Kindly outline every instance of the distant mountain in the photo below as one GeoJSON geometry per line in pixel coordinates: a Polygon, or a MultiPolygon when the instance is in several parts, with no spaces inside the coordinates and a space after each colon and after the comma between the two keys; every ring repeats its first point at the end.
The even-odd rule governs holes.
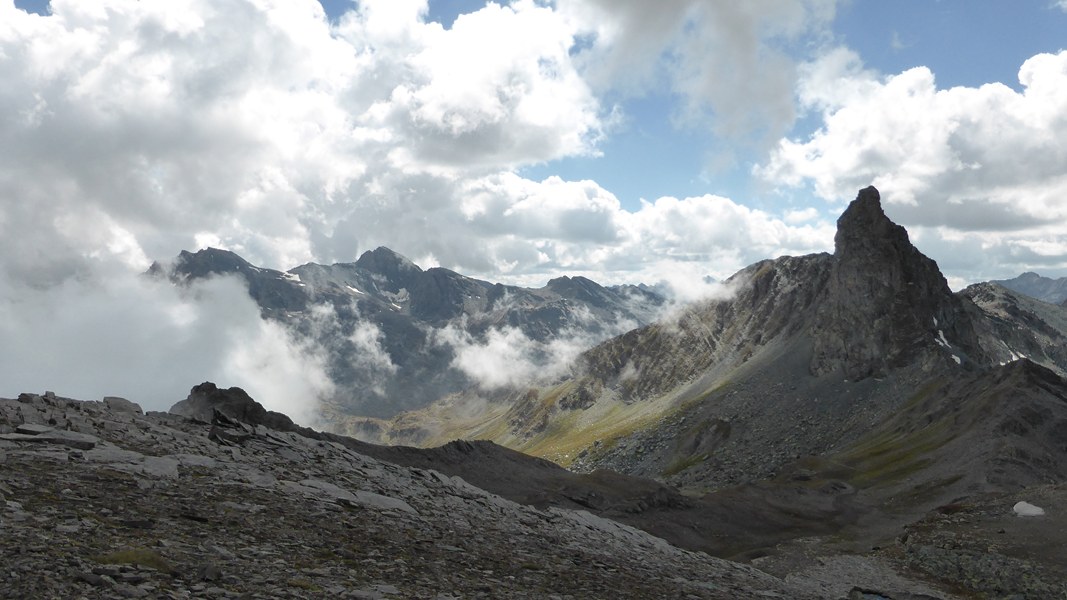
{"type": "Polygon", "coordinates": [[[959,292],[958,296],[973,303],[981,312],[981,317],[973,320],[980,339],[985,340],[985,349],[990,363],[1005,364],[1024,358],[1028,359],[1067,377],[1067,308],[1038,300],[1030,296],[991,282],[975,284],[959,292]]]}
{"type": "Polygon", "coordinates": [[[1061,304],[1067,301],[1067,278],[1050,279],[1033,272],[1026,272],[1012,279],[1004,280],[995,280],[991,282],[1009,289],[1052,304],[1061,304]]]}
{"type": "Polygon", "coordinates": [[[192,253],[183,250],[170,267],[155,263],[149,272],[181,284],[225,273],[241,277],[266,318],[277,320],[329,350],[329,374],[338,389],[335,397],[326,402],[326,418],[344,421],[349,416],[390,417],[401,411],[422,407],[448,394],[475,387],[478,382],[456,366],[456,336],[462,344],[483,344],[490,332],[512,327],[536,345],[562,339],[589,346],[620,332],[650,322],[666,300],[653,289],[635,286],[604,287],[584,277],[561,277],[536,290],[472,279],[442,267],[424,270],[395,251],[382,247],[364,253],[356,262],[327,265],[308,263],[285,272],[254,266],[233,252],[211,248],[192,253]],[[323,319],[316,306],[329,306],[336,319],[323,319]]]}

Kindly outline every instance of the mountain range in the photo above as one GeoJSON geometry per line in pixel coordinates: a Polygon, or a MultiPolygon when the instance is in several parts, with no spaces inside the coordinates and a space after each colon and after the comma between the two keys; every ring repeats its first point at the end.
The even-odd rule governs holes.
{"type": "Polygon", "coordinates": [[[310,429],[260,406],[244,390],[201,383],[167,413],[145,413],[121,397],[91,403],[31,393],[0,402],[0,490],[4,530],[14,542],[1,547],[0,589],[22,596],[227,597],[238,593],[293,597],[607,597],[952,599],[1061,597],[1067,592],[1067,379],[1067,309],[989,281],[952,293],[940,271],[883,212],[878,190],[867,187],[839,217],[834,252],[761,261],[723,281],[723,295],[679,308],[646,287],[605,288],[583,278],[560,278],[536,290],[490,284],[441,269],[424,270],[384,247],[365,254],[354,264],[304,265],[283,273],[253,266],[233,253],[212,249],[182,254],[170,265],[154,265],[150,272],[180,285],[231,272],[243,278],[264,316],[331,350],[331,375],[339,383],[330,432],[310,429]],[[502,331],[518,332],[545,350],[564,336],[598,339],[560,373],[488,387],[464,370],[456,339],[486,343],[502,331]],[[364,357],[384,352],[391,379],[366,396],[375,374],[364,357]],[[377,439],[414,445],[375,445],[340,434],[372,421],[377,439]],[[382,411],[376,420],[358,417],[370,409],[382,411]]]}
{"type": "Polygon", "coordinates": [[[1053,279],[1041,276],[1033,272],[1026,272],[1014,278],[1006,280],[995,280],[991,282],[1042,301],[1055,304],[1061,304],[1067,301],[1067,278],[1053,279]]]}
{"type": "Polygon", "coordinates": [[[774,472],[780,459],[819,452],[873,426],[896,411],[922,383],[947,372],[952,378],[1027,358],[1062,375],[1067,369],[1067,323],[1063,307],[1040,302],[993,283],[979,284],[953,294],[935,263],[912,246],[905,230],[885,217],[876,189],[863,191],[839,219],[834,253],[760,261],[725,281],[732,297],[697,303],[660,321],[608,340],[582,354],[568,379],[552,386],[527,388],[500,397],[487,410],[463,423],[446,418],[462,396],[395,418],[396,442],[433,443],[457,437],[489,439],[566,464],[621,466],[610,459],[615,453],[637,463],[632,446],[666,448],[637,471],[646,474],[701,472],[701,456],[708,454],[711,479],[737,480],[736,472],[774,472]],[[720,444],[759,447],[764,456],[732,466],[717,465],[710,452],[720,444]],[[692,432],[663,427],[665,420],[692,423],[692,432]],[[806,425],[766,416],[796,414],[812,422],[806,425]]]}
{"type": "MultiPolygon", "coordinates": [[[[543,288],[533,289],[489,283],[437,267],[424,270],[389,248],[381,247],[363,254],[356,262],[327,265],[308,263],[284,272],[255,266],[231,251],[209,248],[193,253],[184,251],[168,265],[154,263],[148,273],[183,285],[222,274],[240,277],[265,318],[276,320],[327,351],[328,373],[337,390],[333,398],[324,399],[324,419],[345,422],[352,417],[391,417],[404,410],[420,408],[447,395],[480,386],[479,377],[457,360],[462,350],[482,347],[494,333],[508,332],[508,341],[520,340],[530,347],[524,358],[543,371],[556,357],[549,354],[548,344],[566,342],[580,349],[652,320],[667,301],[660,291],[647,286],[602,286],[584,277],[562,277],[551,280],[543,288]]],[[[374,418],[357,421],[373,427],[374,418]]]]}
{"type": "Polygon", "coordinates": [[[1060,504],[1067,478],[1067,311],[993,283],[976,284],[953,294],[935,263],[913,247],[905,230],[885,217],[877,189],[863,189],[839,219],[834,253],[763,260],[727,280],[732,296],[700,302],[657,322],[612,338],[583,353],[565,381],[502,393],[474,416],[459,410],[467,399],[462,394],[392,420],[389,441],[433,446],[455,438],[489,440],[593,475],[608,470],[658,481],[700,500],[685,505],[702,516],[688,520],[702,550],[736,558],[760,557],[789,574],[806,551],[803,540],[818,535],[826,548],[902,561],[928,575],[983,594],[995,585],[1026,587],[1019,579],[994,584],[983,560],[1007,573],[1026,552],[1043,557],[1043,581],[1067,581],[1067,573],[1034,540],[1012,539],[1012,552],[980,557],[972,544],[963,555],[936,547],[948,534],[936,515],[966,513],[983,544],[997,538],[990,530],[1025,493],[1060,504]],[[915,545],[890,542],[902,534],[915,545]],[[960,584],[959,571],[974,579],[960,584]]]}

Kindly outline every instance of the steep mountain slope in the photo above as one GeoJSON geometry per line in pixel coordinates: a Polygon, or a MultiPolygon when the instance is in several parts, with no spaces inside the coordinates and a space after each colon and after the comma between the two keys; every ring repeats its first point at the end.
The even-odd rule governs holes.
{"type": "MultiPolygon", "coordinates": [[[[834,254],[779,258],[748,267],[727,281],[733,295],[695,305],[665,321],[632,331],[585,352],[570,379],[552,387],[524,389],[462,420],[449,417],[464,406],[464,397],[395,420],[395,434],[428,443],[454,436],[488,439],[598,475],[600,468],[653,479],[683,488],[681,499],[668,490],[644,500],[672,539],[719,555],[758,559],[761,567],[786,577],[844,553],[858,553],[922,572],[969,594],[1041,598],[1064,593],[1067,574],[1055,534],[1006,519],[1016,502],[1036,498],[1058,509],[1067,507],[1067,389],[1063,348],[1067,325],[1064,308],[1032,300],[993,284],[982,284],[953,295],[935,264],[912,246],[905,231],[884,216],[876,190],[864,189],[839,219],[834,254]],[[690,536],[671,529],[681,520],[690,536]],[[965,534],[957,524],[974,524],[965,534]]],[[[595,509],[614,518],[608,497],[576,495],[595,509]]],[[[484,486],[494,486],[491,468],[481,472],[484,486]]],[[[1065,517],[1046,520],[1048,527],[1067,525],[1065,517]]]]}
{"type": "Polygon", "coordinates": [[[392,440],[432,444],[456,437],[491,440],[583,470],[602,468],[657,478],[699,491],[770,477],[801,456],[824,455],[857,442],[900,410],[930,381],[962,377],[1025,356],[1061,372],[1067,363],[1062,349],[1067,327],[1062,308],[974,288],[953,295],[935,263],[912,246],[905,230],[885,217],[877,189],[863,189],[839,219],[834,254],[779,258],[754,264],[726,281],[733,295],[696,304],[664,321],[626,333],[583,353],[570,379],[555,386],[520,390],[469,416],[460,416],[468,399],[460,395],[424,411],[400,416],[393,421],[392,440]]]}
{"type": "Polygon", "coordinates": [[[888,508],[926,501],[939,505],[959,497],[994,491],[1012,491],[1039,484],[1067,481],[1067,382],[1057,374],[1026,359],[976,373],[932,379],[916,391],[896,414],[866,433],[861,440],[840,451],[833,452],[821,465],[825,470],[858,486],[878,489],[888,508]]]}
{"type": "MultiPolygon", "coordinates": [[[[590,469],[599,465],[647,475],[679,474],[718,454],[732,464],[709,463],[706,475],[724,483],[742,474],[771,473],[782,459],[823,450],[853,428],[874,423],[889,414],[904,397],[911,382],[936,369],[961,369],[983,355],[960,299],[954,297],[934,264],[911,246],[905,232],[883,215],[877,190],[867,188],[840,218],[835,253],[761,261],[743,270],[725,282],[732,295],[699,303],[664,321],[625,334],[583,353],[571,379],[555,387],[523,391],[502,404],[510,408],[486,421],[463,424],[464,430],[447,429],[432,440],[455,435],[492,438],[506,445],[564,462],[590,469]],[[794,413],[814,422],[797,432],[794,413]],[[871,377],[888,378],[886,384],[873,386],[871,377]],[[747,447],[760,447],[759,456],[742,450],[747,447]]],[[[405,432],[415,428],[411,419],[398,419],[405,432]]]]}
{"type": "Polygon", "coordinates": [[[962,302],[953,295],[934,261],[921,254],[911,243],[904,228],[890,221],[881,209],[879,192],[871,186],[861,192],[839,219],[829,283],[822,289],[818,312],[812,327],[813,344],[812,374],[821,375],[842,371],[846,377],[857,380],[872,376],[884,376],[894,369],[920,363],[925,369],[945,360],[946,350],[959,364],[967,356],[962,352],[979,350],[971,322],[964,314],[962,302]],[[955,351],[946,339],[955,341],[955,351]]]}
{"type": "Polygon", "coordinates": [[[1067,300],[1067,278],[1054,279],[1045,277],[1033,272],[1026,272],[1014,278],[1006,280],[995,280],[991,282],[1011,290],[1051,304],[1061,304],[1067,300]]]}
{"type": "MultiPolygon", "coordinates": [[[[149,272],[182,283],[229,273],[241,277],[265,317],[280,321],[328,352],[329,375],[338,388],[335,397],[325,401],[325,421],[345,422],[350,416],[389,417],[405,409],[419,408],[447,394],[476,386],[479,382],[455,363],[459,351],[484,344],[491,332],[510,331],[531,346],[530,361],[549,360],[553,357],[537,355],[538,349],[558,340],[583,347],[649,321],[659,310],[665,299],[650,290],[627,285],[608,289],[588,279],[564,277],[550,281],[543,289],[529,289],[484,282],[441,268],[422,269],[406,258],[384,247],[364,253],[356,262],[330,265],[306,264],[284,272],[256,267],[230,251],[210,248],[193,253],[183,251],[169,268],[155,263],[149,272]]],[[[372,418],[362,423],[374,427],[372,418]]]]}

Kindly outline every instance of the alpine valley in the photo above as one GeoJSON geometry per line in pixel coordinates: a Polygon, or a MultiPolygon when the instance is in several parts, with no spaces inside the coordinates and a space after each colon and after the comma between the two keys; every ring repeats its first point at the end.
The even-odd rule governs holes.
{"type": "Polygon", "coordinates": [[[167,413],[147,413],[120,397],[91,403],[31,392],[0,403],[0,487],[6,543],[0,550],[0,589],[41,597],[544,598],[1050,598],[1067,596],[1067,314],[1056,282],[1031,274],[952,292],[940,271],[883,212],[878,190],[863,189],[838,219],[834,253],[761,260],[730,277],[715,296],[683,306],[647,286],[604,287],[582,277],[560,277],[539,290],[492,284],[439,268],[424,269],[384,247],[365,254],[354,264],[305,265],[283,272],[253,266],[229,251],[208,249],[153,266],[149,273],[182,286],[198,278],[236,273],[267,318],[328,349],[335,395],[323,400],[321,432],[265,410],[243,390],[202,382],[167,413]],[[488,377],[470,363],[469,349],[522,345],[522,368],[488,377]]]}

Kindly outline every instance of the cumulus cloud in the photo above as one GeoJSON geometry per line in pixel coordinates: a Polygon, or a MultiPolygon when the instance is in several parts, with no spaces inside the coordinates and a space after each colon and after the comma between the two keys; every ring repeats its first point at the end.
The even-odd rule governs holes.
{"type": "MultiPolygon", "coordinates": [[[[363,1],[332,26],[315,0],[136,3],[113,0],[91,4],[57,0],[49,17],[27,14],[8,4],[0,7],[1,142],[17,151],[0,158],[0,224],[6,276],[51,284],[85,268],[84,260],[104,254],[122,259],[131,269],[205,243],[232,249],[258,264],[286,267],[308,261],[350,260],[366,249],[383,245],[463,271],[486,275],[538,274],[543,280],[565,269],[596,271],[605,247],[630,238],[634,219],[610,193],[591,182],[529,181],[513,175],[514,167],[594,152],[612,118],[610,107],[601,106],[591,72],[619,59],[646,15],[638,2],[616,11],[598,3],[546,5],[530,1],[494,4],[458,18],[449,30],[426,20],[426,2],[363,1]],[[16,233],[33,231],[51,241],[28,251],[16,233]],[[591,47],[582,42],[591,31],[597,38],[591,47]]],[[[789,38],[826,20],[834,3],[799,1],[767,5],[765,13],[733,3],[679,2],[660,18],[666,23],[648,42],[683,65],[708,62],[705,52],[673,50],[671,39],[705,30],[698,22],[738,38],[709,62],[731,63],[733,48],[753,46],[751,60],[758,60],[767,39],[789,38]]],[[[745,78],[760,79],[768,68],[753,69],[745,78]]]]}
{"type": "MultiPolygon", "coordinates": [[[[810,186],[817,195],[835,202],[853,198],[856,190],[872,183],[881,190],[891,216],[927,238],[940,231],[941,237],[981,247],[986,264],[999,264],[1002,268],[1019,269],[1042,257],[1061,266],[1067,266],[1062,225],[1067,213],[1067,177],[1062,168],[1067,158],[1067,52],[1037,55],[1024,62],[1019,71],[1019,91],[998,82],[976,87],[937,88],[933,72],[920,66],[886,78],[864,68],[858,56],[842,48],[806,66],[798,97],[804,106],[821,114],[824,125],[806,139],[782,139],[773,155],[757,172],[770,181],[789,186],[810,186]]],[[[945,253],[946,261],[967,261],[959,252],[945,253]]],[[[981,276],[972,263],[971,276],[981,276]]]]}
{"type": "Polygon", "coordinates": [[[48,390],[82,399],[98,399],[106,395],[121,395],[141,404],[147,410],[166,410],[196,384],[208,379],[226,387],[238,385],[267,407],[308,425],[314,422],[319,400],[333,389],[324,371],[324,357],[315,349],[299,341],[279,324],[261,319],[242,282],[230,277],[199,281],[186,289],[143,276],[118,276],[108,281],[72,278],[46,290],[8,288],[0,297],[0,381],[4,395],[48,390]]]}
{"type": "Polygon", "coordinates": [[[448,201],[457,170],[497,169],[591,151],[599,130],[598,104],[568,60],[571,35],[552,10],[527,2],[492,6],[460,18],[450,31],[424,21],[425,3],[363,2],[332,30],[316,1],[134,3],[117,0],[89,5],[58,0],[49,17],[27,14],[8,4],[0,8],[0,72],[6,84],[0,95],[0,136],[6,147],[20,148],[0,162],[0,191],[5,199],[3,227],[57,234],[66,245],[54,244],[28,270],[92,251],[117,231],[135,241],[130,260],[167,256],[208,236],[265,264],[298,264],[320,254],[353,255],[359,248],[359,234],[337,236],[346,247],[332,247],[337,226],[367,226],[364,215],[389,217],[416,210],[431,214],[448,201]],[[80,226],[63,228],[58,217],[80,226]]]}

